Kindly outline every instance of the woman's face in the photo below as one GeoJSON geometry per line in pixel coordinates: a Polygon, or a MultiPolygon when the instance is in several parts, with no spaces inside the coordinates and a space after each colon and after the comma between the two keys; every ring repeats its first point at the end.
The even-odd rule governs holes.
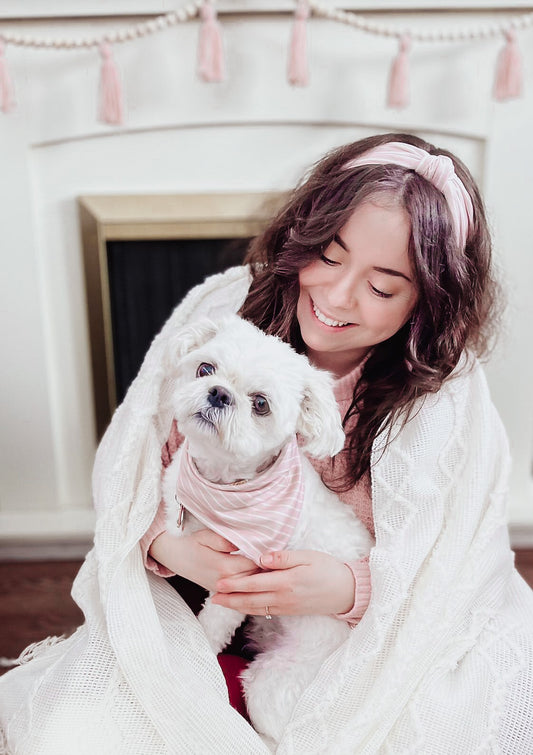
{"type": "Polygon", "coordinates": [[[348,373],[361,361],[373,346],[388,339],[400,329],[409,318],[417,299],[413,270],[408,257],[408,247],[410,235],[410,219],[404,208],[383,206],[367,201],[358,207],[320,257],[299,272],[300,293],[297,308],[297,317],[308,357],[318,367],[329,370],[338,377],[348,373]]]}

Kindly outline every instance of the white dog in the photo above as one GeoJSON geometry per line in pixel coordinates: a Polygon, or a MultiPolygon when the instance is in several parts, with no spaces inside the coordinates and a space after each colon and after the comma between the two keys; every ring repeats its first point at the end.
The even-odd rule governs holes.
{"type": "MultiPolygon", "coordinates": [[[[195,323],[180,334],[177,358],[177,389],[174,396],[174,408],[179,430],[186,438],[164,475],[163,486],[168,530],[180,535],[206,526],[217,531],[239,547],[239,551],[258,562],[261,553],[273,549],[310,549],[326,552],[342,560],[354,560],[368,554],[373,540],[348,505],[343,504],[324,484],[301,450],[315,457],[331,457],[343,448],[344,436],[329,374],[313,368],[305,357],[296,353],[290,346],[234,315],[217,325],[208,320],[195,323]]],[[[325,660],[349,636],[348,624],[331,616],[269,616],[265,606],[266,617],[253,617],[250,635],[253,646],[259,652],[242,676],[248,712],[255,729],[272,743],[278,743],[296,703],[325,660]]],[[[212,604],[209,598],[198,617],[216,654],[227,645],[245,617],[236,611],[212,604]]]]}

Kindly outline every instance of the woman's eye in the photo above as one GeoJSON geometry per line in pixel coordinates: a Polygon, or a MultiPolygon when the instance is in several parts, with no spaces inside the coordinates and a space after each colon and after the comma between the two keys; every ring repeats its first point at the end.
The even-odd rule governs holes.
{"type": "Polygon", "coordinates": [[[369,284],[372,291],[376,296],[383,298],[390,298],[394,295],[393,294],[384,292],[378,289],[374,286],[371,284],[369,284]]]}
{"type": "Polygon", "coordinates": [[[198,367],[196,373],[196,377],[203,377],[208,376],[214,374],[216,370],[213,364],[207,363],[201,363],[198,367]]]}
{"type": "Polygon", "coordinates": [[[321,254],[320,257],[321,260],[328,265],[333,266],[337,265],[339,263],[329,258],[324,254],[321,254]]]}
{"type": "Polygon", "coordinates": [[[252,400],[253,408],[254,412],[259,415],[266,415],[270,413],[270,407],[268,402],[266,398],[259,394],[254,396],[252,400]]]}

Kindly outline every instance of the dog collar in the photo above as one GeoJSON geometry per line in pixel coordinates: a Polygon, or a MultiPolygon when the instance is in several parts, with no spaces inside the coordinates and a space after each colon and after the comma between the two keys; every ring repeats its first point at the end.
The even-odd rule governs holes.
{"type": "MultiPolygon", "coordinates": [[[[194,516],[205,526],[223,536],[238,548],[237,552],[248,557],[259,565],[260,556],[266,552],[286,548],[297,524],[303,503],[304,487],[301,459],[295,436],[284,448],[271,466],[251,480],[241,481],[239,485],[213,483],[200,474],[190,454],[186,440],[180,455],[176,493],[176,501],[194,516]]],[[[181,522],[183,512],[179,510],[181,522]]]]}

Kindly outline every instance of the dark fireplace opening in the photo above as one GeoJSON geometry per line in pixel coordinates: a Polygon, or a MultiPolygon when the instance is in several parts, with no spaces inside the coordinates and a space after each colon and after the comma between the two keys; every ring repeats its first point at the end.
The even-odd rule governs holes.
{"type": "Polygon", "coordinates": [[[250,239],[244,238],[230,239],[115,240],[106,242],[108,270],[117,404],[121,402],[140,367],[148,347],[175,307],[190,289],[210,275],[242,263],[250,239]]]}

